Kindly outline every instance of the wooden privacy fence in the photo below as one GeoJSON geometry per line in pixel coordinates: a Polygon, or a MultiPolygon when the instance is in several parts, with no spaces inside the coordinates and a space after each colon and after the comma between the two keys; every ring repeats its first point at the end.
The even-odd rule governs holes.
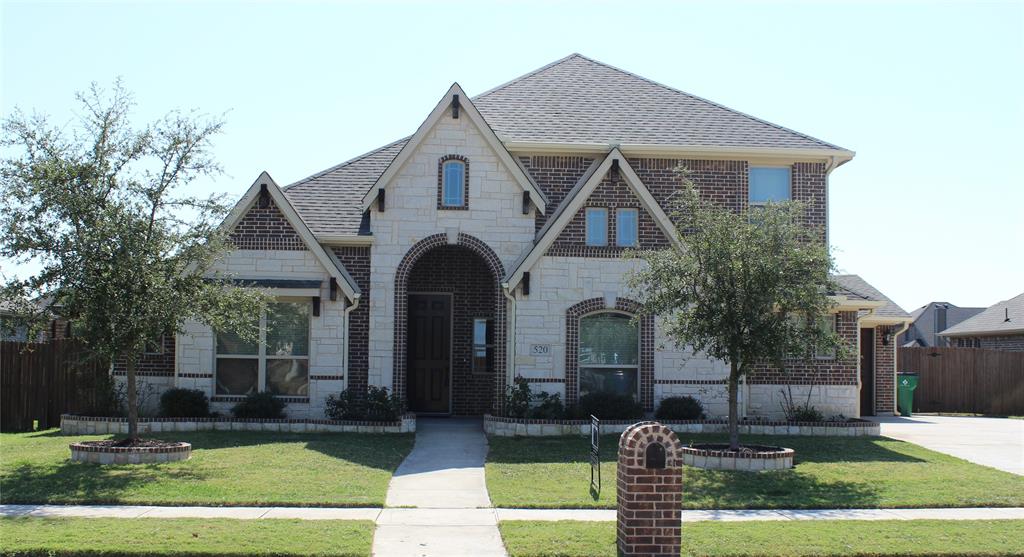
{"type": "Polygon", "coordinates": [[[91,356],[75,340],[62,339],[44,343],[32,343],[0,341],[0,431],[31,431],[37,421],[40,429],[59,426],[61,413],[86,413],[97,408],[105,395],[109,366],[107,362],[91,356]]]}
{"type": "Polygon", "coordinates": [[[919,372],[919,384],[914,394],[913,410],[920,412],[957,412],[1002,415],[1024,415],[1024,352],[997,351],[972,348],[944,348],[915,347],[898,349],[897,371],[919,372]]]}

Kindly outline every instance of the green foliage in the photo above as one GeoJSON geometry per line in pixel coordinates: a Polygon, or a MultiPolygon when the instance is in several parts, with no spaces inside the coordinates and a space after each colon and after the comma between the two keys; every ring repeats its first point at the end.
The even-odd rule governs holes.
{"type": "Polygon", "coordinates": [[[363,420],[393,422],[400,419],[402,412],[402,404],[398,397],[392,393],[385,387],[369,386],[364,396],[355,390],[351,389],[345,389],[337,396],[329,395],[326,400],[325,413],[328,418],[336,420],[363,420]]]}
{"type": "Polygon", "coordinates": [[[663,399],[659,404],[658,408],[655,413],[655,417],[662,420],[694,420],[704,418],[704,410],[700,401],[690,396],[677,396],[663,399]]]}
{"type": "Polygon", "coordinates": [[[205,393],[200,390],[179,388],[172,388],[161,394],[160,401],[160,414],[165,417],[206,417],[210,416],[209,401],[205,393]]]}
{"type": "Polygon", "coordinates": [[[0,297],[10,300],[46,300],[34,310],[21,305],[24,319],[44,316],[54,309],[75,323],[75,336],[94,352],[111,360],[123,359],[127,362],[129,422],[133,437],[137,429],[137,404],[134,387],[136,362],[151,340],[180,332],[186,320],[198,320],[219,329],[238,330],[255,339],[250,317],[262,311],[266,297],[253,289],[235,288],[210,271],[211,265],[230,248],[225,232],[218,228],[230,208],[218,197],[198,198],[180,192],[197,178],[213,176],[221,170],[211,156],[211,141],[224,125],[220,119],[173,111],[158,121],[134,129],[127,118],[135,105],[131,96],[118,82],[109,95],[94,84],[88,92],[78,94],[80,119],[72,126],[52,126],[45,117],[14,111],[3,123],[1,144],[7,156],[0,163],[0,256],[39,269],[29,277],[5,279],[0,297]]]}
{"type": "Polygon", "coordinates": [[[815,325],[820,317],[828,314],[833,305],[829,295],[836,289],[830,277],[834,265],[820,229],[805,222],[805,207],[799,203],[771,203],[766,206],[737,211],[702,198],[689,180],[673,200],[672,218],[682,249],[671,248],[637,253],[647,264],[629,277],[629,284],[640,298],[642,313],[659,317],[666,334],[680,347],[686,346],[729,363],[730,444],[738,447],[738,383],[757,364],[771,364],[785,371],[787,361],[812,359],[814,353],[845,348],[835,331],[815,325]]]}
{"type": "Polygon", "coordinates": [[[543,392],[534,393],[531,388],[527,379],[517,375],[513,385],[507,388],[504,404],[504,412],[507,417],[520,418],[556,420],[565,419],[566,415],[566,410],[559,394],[543,392]]]}
{"type": "Polygon", "coordinates": [[[286,418],[284,410],[287,404],[268,391],[249,394],[241,401],[236,404],[231,410],[234,417],[242,419],[282,419],[286,418]]]}
{"type": "Polygon", "coordinates": [[[615,420],[641,418],[643,414],[642,406],[632,396],[603,392],[595,392],[580,397],[577,405],[572,411],[574,417],[580,419],[587,419],[592,415],[603,420],[615,420]]]}
{"type": "Polygon", "coordinates": [[[813,392],[813,385],[808,388],[807,398],[802,404],[795,400],[790,386],[779,391],[782,396],[781,406],[788,421],[807,422],[817,422],[824,421],[824,415],[816,408],[809,403],[813,392]]]}

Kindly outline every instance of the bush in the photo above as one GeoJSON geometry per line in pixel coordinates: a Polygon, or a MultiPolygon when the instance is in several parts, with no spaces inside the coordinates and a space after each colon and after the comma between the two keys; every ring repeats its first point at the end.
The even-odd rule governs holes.
{"type": "Polygon", "coordinates": [[[531,389],[527,380],[523,377],[517,376],[514,381],[514,385],[508,387],[506,391],[504,405],[504,412],[507,417],[518,418],[526,418],[529,410],[530,401],[532,396],[531,389]]]}
{"type": "Polygon", "coordinates": [[[690,396],[676,396],[666,398],[661,401],[655,413],[655,417],[662,420],[693,420],[705,418],[703,407],[700,401],[690,396]]]}
{"type": "Polygon", "coordinates": [[[269,391],[248,394],[246,398],[234,406],[231,411],[234,417],[244,419],[281,419],[285,418],[284,410],[287,404],[277,398],[269,391]]]}
{"type": "Polygon", "coordinates": [[[528,411],[528,417],[535,419],[560,420],[566,418],[566,410],[559,393],[550,394],[545,392],[541,392],[533,396],[533,404],[528,411]]]}
{"type": "Polygon", "coordinates": [[[578,418],[585,419],[592,415],[602,420],[627,419],[639,418],[643,416],[642,406],[632,396],[601,392],[586,394],[580,398],[574,413],[578,418]]]}
{"type": "Polygon", "coordinates": [[[514,385],[509,387],[505,396],[504,412],[506,417],[537,419],[557,420],[566,418],[566,410],[559,393],[551,394],[546,392],[532,393],[528,380],[522,377],[516,377],[514,385]]]}
{"type": "Polygon", "coordinates": [[[338,396],[328,395],[325,412],[328,418],[336,420],[363,420],[392,422],[400,419],[402,408],[401,401],[385,387],[369,386],[365,397],[361,397],[359,392],[349,389],[344,389],[338,396]]]}
{"type": "Polygon", "coordinates": [[[790,410],[786,417],[789,421],[802,422],[818,422],[825,421],[822,412],[813,406],[807,405],[797,405],[790,410]]]}
{"type": "Polygon", "coordinates": [[[210,414],[208,397],[202,391],[182,388],[173,388],[164,392],[160,398],[160,414],[165,417],[177,418],[194,417],[206,417],[210,414]]]}

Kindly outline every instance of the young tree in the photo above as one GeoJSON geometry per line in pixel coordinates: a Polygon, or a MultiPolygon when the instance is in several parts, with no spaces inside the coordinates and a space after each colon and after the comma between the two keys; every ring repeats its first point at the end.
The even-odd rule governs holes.
{"type": "Polygon", "coordinates": [[[688,346],[729,363],[728,386],[730,449],[739,449],[737,405],[740,379],[756,365],[768,363],[783,369],[786,359],[809,357],[816,350],[839,348],[840,341],[835,333],[816,325],[817,320],[827,315],[832,304],[829,294],[833,289],[830,276],[834,264],[818,230],[801,223],[804,207],[798,203],[778,203],[737,212],[702,199],[688,179],[676,197],[671,216],[684,249],[669,248],[635,254],[648,264],[630,276],[629,283],[640,299],[642,313],[661,317],[666,334],[679,346],[688,346]]]}
{"type": "Polygon", "coordinates": [[[217,174],[221,170],[210,155],[211,138],[222,130],[222,121],[174,111],[142,129],[131,128],[128,115],[135,102],[118,81],[109,96],[94,83],[89,91],[76,95],[82,112],[71,129],[51,126],[45,117],[16,111],[3,122],[2,145],[9,156],[0,161],[0,255],[37,270],[28,277],[3,277],[4,299],[46,299],[74,324],[75,336],[97,355],[126,362],[129,444],[138,438],[137,361],[151,341],[181,331],[186,320],[198,320],[219,328],[232,328],[253,339],[252,320],[266,305],[262,292],[236,287],[207,270],[231,246],[219,225],[229,209],[220,198],[191,196],[180,191],[197,177],[217,174]]]}

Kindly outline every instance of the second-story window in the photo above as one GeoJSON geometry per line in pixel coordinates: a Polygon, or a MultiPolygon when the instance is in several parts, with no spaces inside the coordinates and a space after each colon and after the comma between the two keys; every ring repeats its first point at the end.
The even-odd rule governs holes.
{"type": "Polygon", "coordinates": [[[782,202],[791,200],[791,173],[789,167],[751,167],[749,171],[749,206],[760,206],[773,202],[782,202]]]}
{"type": "Polygon", "coordinates": [[[588,207],[585,212],[586,229],[585,240],[587,246],[606,246],[608,243],[608,212],[607,208],[588,207]]]}
{"type": "Polygon", "coordinates": [[[616,210],[616,245],[623,247],[636,247],[638,244],[638,209],[632,208],[621,208],[616,210]]]}
{"type": "Polygon", "coordinates": [[[464,160],[454,159],[443,160],[441,164],[441,192],[440,206],[443,208],[462,208],[466,207],[466,164],[464,160]]]}

